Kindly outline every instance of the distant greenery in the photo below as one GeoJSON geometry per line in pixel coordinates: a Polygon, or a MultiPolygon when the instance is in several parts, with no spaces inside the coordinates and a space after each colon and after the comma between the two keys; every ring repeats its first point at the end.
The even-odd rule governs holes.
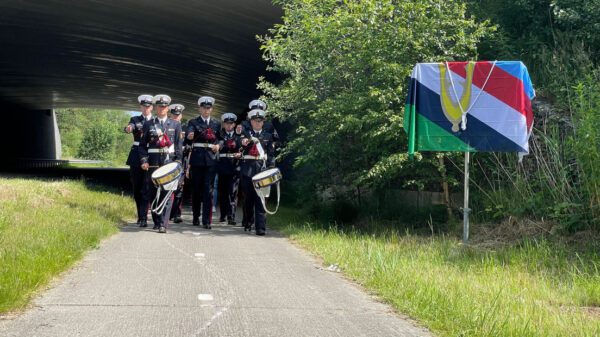
{"type": "Polygon", "coordinates": [[[63,159],[69,159],[74,158],[81,159],[104,160],[112,166],[124,166],[132,143],[132,135],[123,133],[124,126],[128,123],[130,116],[127,112],[118,110],[103,110],[75,108],[56,110],[57,120],[61,136],[63,159]]]}
{"type": "Polygon", "coordinates": [[[285,206],[268,222],[323,260],[324,266],[337,265],[345,275],[356,281],[401,312],[417,320],[438,336],[461,337],[590,337],[600,335],[600,259],[597,254],[598,244],[587,248],[579,247],[577,251],[564,243],[545,240],[523,240],[512,245],[486,248],[462,246],[459,239],[446,236],[424,237],[411,234],[401,225],[369,220],[350,228],[325,224],[307,220],[307,215],[285,206]]]}
{"type": "Polygon", "coordinates": [[[126,197],[108,192],[93,191],[87,187],[85,181],[54,180],[56,181],[6,177],[0,179],[0,313],[24,308],[36,290],[42,288],[54,277],[67,269],[88,250],[96,247],[102,239],[118,231],[117,225],[122,224],[134,213],[133,204],[126,197]]]}
{"type": "Polygon", "coordinates": [[[462,155],[454,153],[420,153],[414,162],[407,159],[406,135],[401,128],[408,75],[415,63],[452,60],[521,60],[527,65],[538,95],[533,136],[530,143],[531,154],[519,165],[516,154],[475,153],[472,174],[474,218],[479,221],[501,221],[513,216],[556,221],[566,232],[590,228],[600,229],[600,118],[597,112],[600,105],[600,0],[476,0],[454,1],[415,0],[353,1],[321,0],[274,0],[284,8],[283,23],[275,26],[266,36],[260,38],[265,59],[271,64],[270,69],[283,75],[280,82],[259,81],[272,114],[295,128],[282,155],[295,158],[299,194],[318,206],[324,205],[318,196],[325,194],[344,209],[361,208],[370,191],[375,197],[390,187],[440,191],[443,181],[454,191],[462,191],[462,155]]]}

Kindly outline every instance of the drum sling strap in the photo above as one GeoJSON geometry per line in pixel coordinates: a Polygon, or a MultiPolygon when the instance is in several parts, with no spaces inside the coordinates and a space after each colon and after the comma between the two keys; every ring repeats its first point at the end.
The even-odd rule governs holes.
{"type": "MultiPolygon", "coordinates": [[[[176,189],[169,189],[165,197],[162,202],[159,203],[160,195],[162,189],[168,190],[162,186],[164,185],[160,185],[158,186],[157,187],[157,192],[155,197],[151,205],[151,211],[157,214],[157,215],[161,215],[163,212],[166,206],[166,204],[169,199],[176,189]]],[[[183,172],[178,176],[178,178],[171,182],[165,185],[165,186],[173,184],[177,185],[182,176],[183,172]]]]}
{"type": "Polygon", "coordinates": [[[265,194],[269,195],[267,194],[269,193],[263,193],[262,189],[270,189],[271,185],[265,188],[256,188],[254,185],[254,188],[260,199],[263,206],[263,207],[268,214],[272,215],[276,213],[278,209],[280,202],[280,182],[278,181],[276,182],[277,190],[277,203],[276,207],[274,211],[269,211],[266,206],[265,195],[265,194]]]}
{"type": "Polygon", "coordinates": [[[158,186],[157,189],[157,193],[152,203],[151,210],[152,212],[158,214],[156,215],[161,215],[163,212],[166,206],[166,204],[168,200],[174,192],[174,190],[169,190],[166,195],[162,202],[159,203],[160,195],[162,187],[163,186],[158,186]]]}

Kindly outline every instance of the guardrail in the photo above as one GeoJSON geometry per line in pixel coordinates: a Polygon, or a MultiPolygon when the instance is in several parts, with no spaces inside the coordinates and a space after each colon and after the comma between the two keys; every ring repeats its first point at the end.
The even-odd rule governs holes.
{"type": "Polygon", "coordinates": [[[103,161],[73,160],[29,159],[13,159],[5,165],[3,162],[0,166],[0,175],[5,176],[18,176],[38,178],[77,179],[82,179],[87,183],[92,183],[119,191],[123,193],[129,193],[131,188],[129,168],[97,167],[79,167],[68,164],[101,164],[103,161]]]}
{"type": "Polygon", "coordinates": [[[42,159],[37,159],[19,158],[8,162],[7,168],[20,169],[29,169],[52,168],[56,168],[64,166],[69,163],[67,160],[42,159]]]}
{"type": "Polygon", "coordinates": [[[12,169],[35,169],[54,168],[58,168],[63,167],[69,164],[89,164],[93,165],[98,164],[102,164],[105,162],[101,160],[94,160],[72,159],[67,160],[45,159],[19,158],[14,159],[10,160],[5,168],[12,169]]]}

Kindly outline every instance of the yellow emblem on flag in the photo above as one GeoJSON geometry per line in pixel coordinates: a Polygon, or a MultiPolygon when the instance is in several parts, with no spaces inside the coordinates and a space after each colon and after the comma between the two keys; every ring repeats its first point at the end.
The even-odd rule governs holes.
{"type": "Polygon", "coordinates": [[[466,66],[466,79],[462,84],[462,92],[460,98],[454,89],[452,79],[450,78],[451,74],[447,74],[447,67],[446,63],[439,63],[440,77],[440,100],[445,117],[452,123],[452,132],[459,132],[459,125],[462,120],[463,113],[468,107],[471,99],[472,85],[472,81],[475,64],[474,62],[468,62],[466,66]],[[454,91],[451,97],[450,89],[454,91]],[[453,95],[456,101],[452,100],[453,95]]]}

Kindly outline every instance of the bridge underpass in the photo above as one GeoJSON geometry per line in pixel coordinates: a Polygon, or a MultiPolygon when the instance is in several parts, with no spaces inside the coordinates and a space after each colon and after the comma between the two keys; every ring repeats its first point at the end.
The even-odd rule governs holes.
{"type": "MultiPolygon", "coordinates": [[[[22,315],[7,319],[0,317],[0,336],[372,336],[431,336],[427,332],[392,313],[389,307],[375,301],[352,283],[317,265],[321,263],[290,244],[284,237],[272,232],[266,238],[248,234],[240,227],[221,225],[207,231],[192,227],[189,211],[183,224],[174,225],[165,236],[131,224],[86,257],[79,267],[64,275],[22,315]]],[[[0,5],[0,114],[5,150],[2,163],[60,159],[60,140],[53,111],[60,108],[85,107],[138,110],[137,96],[142,93],[171,95],[173,102],[185,104],[188,111],[195,111],[198,95],[211,95],[217,99],[216,112],[245,112],[247,103],[258,95],[255,81],[265,70],[255,36],[264,32],[281,18],[281,11],[268,0],[118,0],[3,0],[0,5]]],[[[115,173],[99,171],[98,175],[115,183],[115,173]]],[[[122,169],[119,179],[127,179],[128,173],[122,169]]],[[[125,180],[115,186],[129,186],[125,180]]]]}
{"type": "Polygon", "coordinates": [[[0,39],[3,45],[0,54],[0,114],[3,120],[4,138],[14,144],[3,157],[6,164],[26,160],[51,160],[60,158],[60,141],[52,111],[57,108],[86,107],[138,110],[136,98],[140,93],[169,94],[175,103],[184,104],[189,112],[195,113],[197,97],[210,94],[217,99],[216,113],[227,111],[243,113],[248,102],[259,94],[255,87],[258,77],[265,74],[266,65],[262,60],[256,36],[265,34],[269,28],[280,20],[282,11],[268,0],[208,0],[202,1],[166,0],[121,0],[71,1],[67,0],[37,1],[4,0],[0,4],[0,39]]]}

